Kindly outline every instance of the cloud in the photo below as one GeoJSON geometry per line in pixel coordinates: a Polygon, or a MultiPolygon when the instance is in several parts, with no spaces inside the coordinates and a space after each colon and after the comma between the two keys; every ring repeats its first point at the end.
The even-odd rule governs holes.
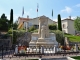
{"type": "Polygon", "coordinates": [[[80,7],[80,4],[78,4],[74,6],[79,7],[80,7]]]}
{"type": "Polygon", "coordinates": [[[67,6],[65,6],[65,9],[61,10],[62,14],[64,12],[71,13],[72,12],[72,8],[71,8],[67,6]]]}

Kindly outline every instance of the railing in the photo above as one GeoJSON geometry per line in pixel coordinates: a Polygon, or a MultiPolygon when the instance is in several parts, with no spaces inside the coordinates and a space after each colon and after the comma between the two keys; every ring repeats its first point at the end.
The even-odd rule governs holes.
{"type": "MultiPolygon", "coordinates": [[[[74,51],[70,49],[68,50],[60,49],[60,47],[56,47],[57,49],[54,48],[54,46],[44,46],[46,47],[40,46],[29,46],[24,52],[23,50],[23,54],[22,52],[21,54],[19,50],[17,54],[13,54],[16,52],[13,50],[7,50],[9,49],[5,50],[4,48],[6,47],[1,46],[0,48],[2,48],[2,50],[0,52],[0,56],[2,56],[2,58],[8,57],[9,58],[10,57],[11,58],[24,56],[27,57],[32,57],[30,56],[37,57],[41,57],[39,58],[46,56],[59,56],[57,55],[61,56],[74,55],[79,55],[80,54],[80,50],[76,51],[74,51]],[[55,50],[56,50],[56,51],[55,52],[55,50]]],[[[73,46],[72,44],[71,46],[73,46]]],[[[8,46],[7,48],[9,48],[8,46]]],[[[74,44],[74,46],[75,46],[75,45],[74,44]]],[[[79,45],[78,44],[78,46],[79,46],[79,45]]]]}

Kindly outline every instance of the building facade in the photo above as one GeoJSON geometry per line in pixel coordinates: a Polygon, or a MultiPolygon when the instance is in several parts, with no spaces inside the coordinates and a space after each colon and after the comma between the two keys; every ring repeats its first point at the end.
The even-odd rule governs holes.
{"type": "MultiPolygon", "coordinates": [[[[18,29],[25,28],[25,29],[29,27],[34,25],[37,29],[39,25],[39,17],[33,18],[29,18],[29,16],[26,17],[28,18],[23,18],[19,17],[18,20],[18,25],[19,23],[18,28],[18,29]]],[[[48,24],[52,24],[56,22],[52,20],[51,19],[45,16],[47,18],[48,18],[48,24]]]]}
{"type": "MultiPolygon", "coordinates": [[[[24,28],[25,29],[29,28],[29,27],[34,25],[37,29],[39,26],[39,17],[33,18],[29,18],[29,16],[26,17],[28,18],[23,18],[19,17],[18,20],[18,29],[24,28]]],[[[74,27],[74,20],[70,18],[72,17],[70,15],[69,18],[64,19],[61,21],[62,25],[62,29],[64,33],[75,34],[75,30],[76,31],[74,27]]],[[[47,18],[48,18],[48,25],[51,24],[56,23],[57,25],[57,22],[56,22],[45,16],[47,18]]],[[[41,17],[41,16],[40,15],[40,17],[41,17]]]]}
{"type": "Polygon", "coordinates": [[[64,33],[75,34],[75,30],[76,31],[74,27],[74,20],[70,18],[72,17],[70,15],[69,18],[64,19],[61,21],[62,25],[62,29],[64,33]]]}

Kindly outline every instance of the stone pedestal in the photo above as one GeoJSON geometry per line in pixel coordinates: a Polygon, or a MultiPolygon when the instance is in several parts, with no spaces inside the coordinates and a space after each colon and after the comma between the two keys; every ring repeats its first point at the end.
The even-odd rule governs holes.
{"type": "Polygon", "coordinates": [[[29,44],[31,47],[31,45],[34,46],[32,45],[37,46],[51,46],[58,45],[58,42],[56,41],[56,37],[54,33],[49,33],[48,22],[48,17],[42,16],[39,18],[39,28],[38,33],[32,33],[32,38],[29,44]],[[34,37],[34,38],[33,39],[33,37],[34,37]]]}

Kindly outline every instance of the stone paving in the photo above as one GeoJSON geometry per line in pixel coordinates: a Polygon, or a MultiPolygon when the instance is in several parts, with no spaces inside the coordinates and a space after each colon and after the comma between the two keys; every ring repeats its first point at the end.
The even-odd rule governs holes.
{"type": "MultiPolygon", "coordinates": [[[[64,56],[60,55],[56,56],[58,55],[54,56],[53,55],[51,56],[42,56],[41,60],[67,60],[66,57],[76,56],[80,56],[80,54],[78,55],[70,55],[64,56]]],[[[9,60],[17,60],[30,59],[40,59],[40,57],[38,56],[33,57],[35,56],[30,57],[32,56],[26,57],[22,57],[24,56],[18,57],[14,57],[10,58],[10,55],[8,58],[7,54],[4,58],[4,59],[9,60]]],[[[0,58],[1,58],[1,57],[0,56],[0,58]]]]}

